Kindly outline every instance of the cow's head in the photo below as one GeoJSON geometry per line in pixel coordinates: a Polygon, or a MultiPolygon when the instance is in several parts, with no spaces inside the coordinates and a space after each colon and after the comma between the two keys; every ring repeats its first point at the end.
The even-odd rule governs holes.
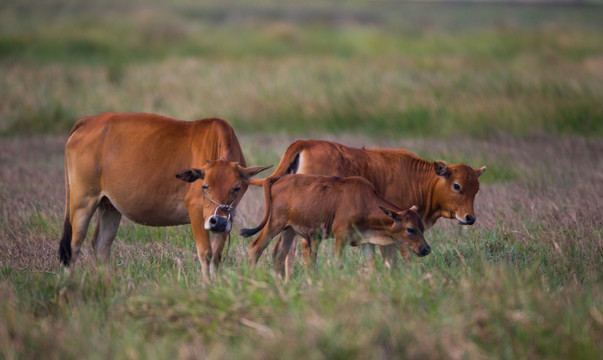
{"type": "Polygon", "coordinates": [[[207,164],[200,168],[193,168],[182,171],[175,176],[186,182],[198,182],[192,185],[197,188],[192,189],[195,200],[199,205],[203,207],[204,229],[215,232],[230,232],[232,225],[232,220],[235,213],[236,207],[247,189],[251,177],[272,166],[262,166],[245,168],[241,166],[236,162],[232,162],[225,160],[208,161],[207,164]]]}
{"type": "Polygon", "coordinates": [[[462,225],[471,225],[475,222],[476,218],[474,211],[474,200],[479,188],[479,182],[478,178],[486,171],[485,165],[479,169],[474,169],[464,164],[448,165],[442,161],[435,161],[433,164],[435,173],[439,176],[434,192],[434,200],[435,204],[440,210],[441,216],[452,219],[457,219],[462,225]]]}
{"type": "Polygon", "coordinates": [[[432,250],[424,238],[423,233],[425,229],[421,217],[417,212],[418,208],[414,206],[409,209],[404,211],[396,211],[388,208],[380,207],[383,212],[394,221],[390,229],[391,235],[393,239],[411,249],[419,256],[427,256],[432,250]]]}

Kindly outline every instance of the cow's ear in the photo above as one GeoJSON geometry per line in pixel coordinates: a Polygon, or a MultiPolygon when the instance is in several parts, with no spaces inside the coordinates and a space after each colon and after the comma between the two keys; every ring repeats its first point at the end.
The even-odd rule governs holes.
{"type": "Polygon", "coordinates": [[[474,169],[475,172],[478,178],[479,177],[484,173],[485,173],[486,169],[486,166],[482,166],[482,167],[478,169],[474,169]]]}
{"type": "Polygon", "coordinates": [[[242,179],[247,181],[250,178],[262,171],[272,167],[274,165],[271,165],[267,166],[260,166],[244,168],[245,167],[238,166],[242,179]]]}
{"type": "Polygon", "coordinates": [[[194,169],[190,169],[184,170],[175,175],[177,176],[176,177],[186,182],[193,182],[199,179],[204,179],[205,174],[203,170],[201,169],[194,169]]]}
{"type": "Polygon", "coordinates": [[[395,211],[384,207],[379,206],[379,207],[387,216],[391,218],[395,221],[397,221],[401,220],[401,218],[399,214],[395,211]]]}
{"type": "Polygon", "coordinates": [[[441,161],[434,161],[433,164],[435,172],[438,176],[444,177],[448,177],[450,174],[450,172],[446,163],[447,162],[441,161]]]}

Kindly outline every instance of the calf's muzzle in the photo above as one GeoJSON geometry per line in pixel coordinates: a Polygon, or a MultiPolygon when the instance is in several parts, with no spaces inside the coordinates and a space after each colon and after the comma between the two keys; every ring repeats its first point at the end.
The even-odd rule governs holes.
{"type": "Polygon", "coordinates": [[[420,252],[418,255],[418,256],[422,257],[427,255],[430,254],[431,250],[431,247],[428,245],[426,245],[420,252]]]}

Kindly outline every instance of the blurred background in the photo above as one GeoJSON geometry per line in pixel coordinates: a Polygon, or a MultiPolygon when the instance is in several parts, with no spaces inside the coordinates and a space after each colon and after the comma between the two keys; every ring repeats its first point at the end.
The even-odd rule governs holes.
{"type": "Polygon", "coordinates": [[[329,1],[296,3],[271,0],[257,1],[252,4],[242,1],[150,1],[128,0],[87,1],[67,0],[4,0],[0,7],[0,135],[6,137],[46,133],[65,134],[78,118],[106,111],[129,112],[151,112],[187,120],[216,116],[229,120],[237,132],[254,133],[278,132],[306,136],[349,133],[387,138],[468,136],[481,138],[508,134],[521,137],[537,134],[602,136],[603,132],[603,7],[586,1],[551,3],[533,2],[329,1]]]}

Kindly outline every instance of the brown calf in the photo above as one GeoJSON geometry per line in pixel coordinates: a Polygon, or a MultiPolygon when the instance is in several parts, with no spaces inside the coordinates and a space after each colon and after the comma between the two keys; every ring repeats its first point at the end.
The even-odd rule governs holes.
{"type": "Polygon", "coordinates": [[[403,211],[379,195],[371,183],[360,177],[342,178],[300,174],[266,178],[264,183],[265,207],[265,215],[259,226],[253,229],[243,229],[240,235],[248,237],[262,230],[259,236],[251,243],[249,253],[251,263],[255,264],[266,247],[275,235],[281,234],[281,245],[273,255],[277,272],[281,273],[285,272],[288,280],[291,270],[290,264],[284,265],[286,257],[291,247],[295,233],[310,241],[315,254],[321,237],[333,234],[335,238],[336,258],[340,260],[346,243],[357,245],[368,243],[382,245],[399,244],[407,246],[420,256],[424,256],[430,253],[430,248],[423,237],[424,226],[415,207],[403,211]]]}
{"type": "Polygon", "coordinates": [[[219,263],[226,238],[231,228],[237,205],[247,189],[250,177],[268,167],[247,167],[234,130],[225,120],[209,119],[187,122],[150,114],[127,114],[105,113],[79,120],[74,126],[66,143],[65,158],[66,208],[63,234],[59,252],[61,262],[71,271],[78,255],[93,213],[97,211],[97,223],[92,242],[97,260],[109,259],[111,246],[123,215],[137,223],[153,226],[167,226],[191,223],[204,278],[208,279],[219,263]],[[217,239],[210,244],[210,231],[217,235],[217,239]]]}

